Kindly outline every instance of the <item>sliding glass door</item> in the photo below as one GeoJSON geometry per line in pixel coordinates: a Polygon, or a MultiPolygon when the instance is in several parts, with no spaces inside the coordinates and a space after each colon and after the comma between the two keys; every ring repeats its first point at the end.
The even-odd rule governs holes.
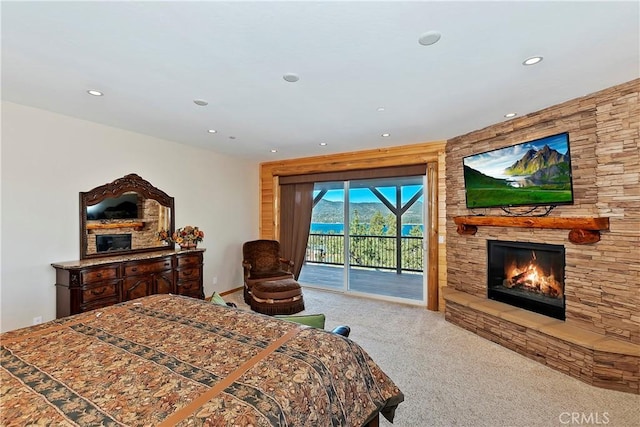
{"type": "Polygon", "coordinates": [[[424,302],[426,297],[423,274],[425,267],[425,248],[423,234],[424,213],[423,176],[321,183],[317,183],[314,190],[314,204],[306,262],[301,272],[300,281],[309,286],[316,286],[348,292],[376,295],[384,298],[424,302]]]}
{"type": "Polygon", "coordinates": [[[305,262],[302,269],[299,279],[303,284],[337,290],[344,290],[344,235],[345,231],[344,188],[344,182],[329,182],[316,185],[314,189],[314,204],[305,262]]]}

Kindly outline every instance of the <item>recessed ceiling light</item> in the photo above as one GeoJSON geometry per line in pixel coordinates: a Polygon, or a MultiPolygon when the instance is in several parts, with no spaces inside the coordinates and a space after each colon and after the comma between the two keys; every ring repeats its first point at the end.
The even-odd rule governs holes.
{"type": "Polygon", "coordinates": [[[379,112],[385,111],[385,108],[383,107],[378,107],[377,110],[379,112]]]}
{"type": "Polygon", "coordinates": [[[508,113],[503,116],[506,118],[511,118],[516,116],[518,114],[514,112],[510,112],[512,113],[508,113]]]}
{"type": "Polygon", "coordinates": [[[390,133],[384,133],[380,136],[385,137],[389,137],[390,135],[390,133]]]}
{"type": "Polygon", "coordinates": [[[208,132],[209,133],[213,134],[216,133],[217,133],[217,131],[213,129],[209,129],[208,132]]]}
{"type": "Polygon", "coordinates": [[[206,100],[200,99],[196,99],[193,101],[196,105],[200,106],[204,106],[208,105],[208,102],[206,100]]]}
{"type": "Polygon", "coordinates": [[[283,75],[283,79],[288,82],[296,82],[299,80],[299,76],[297,74],[293,73],[287,73],[283,75]]]}
{"type": "Polygon", "coordinates": [[[327,143],[326,142],[322,142],[318,144],[321,146],[327,146],[327,143]]]}
{"type": "Polygon", "coordinates": [[[103,93],[99,91],[95,90],[87,90],[87,93],[93,96],[103,96],[103,93]]]}
{"type": "Polygon", "coordinates": [[[526,66],[537,64],[543,60],[543,57],[541,56],[536,56],[528,58],[522,63],[522,64],[526,66]]]}
{"type": "Polygon", "coordinates": [[[270,151],[271,153],[275,153],[278,151],[275,149],[271,149],[270,151]]]}
{"type": "Polygon", "coordinates": [[[426,46],[432,45],[436,43],[440,40],[441,36],[441,33],[437,31],[429,31],[424,33],[420,36],[418,40],[419,44],[426,46]]]}

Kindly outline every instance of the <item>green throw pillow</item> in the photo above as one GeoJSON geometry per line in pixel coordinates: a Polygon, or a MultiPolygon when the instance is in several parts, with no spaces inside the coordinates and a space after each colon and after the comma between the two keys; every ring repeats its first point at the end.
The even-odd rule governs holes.
{"type": "Polygon", "coordinates": [[[210,302],[215,304],[220,305],[226,306],[226,301],[216,292],[214,292],[211,297],[210,300],[210,302]]]}
{"type": "Polygon", "coordinates": [[[325,323],[325,314],[313,314],[311,315],[279,315],[273,316],[279,319],[290,321],[320,329],[324,329],[325,323]]]}

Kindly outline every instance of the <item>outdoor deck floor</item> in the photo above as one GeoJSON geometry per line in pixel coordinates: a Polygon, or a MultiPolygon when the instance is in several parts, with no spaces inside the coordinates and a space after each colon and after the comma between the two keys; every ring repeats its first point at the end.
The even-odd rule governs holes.
{"type": "MultiPolygon", "coordinates": [[[[366,293],[423,301],[423,275],[419,273],[407,272],[401,274],[391,271],[386,271],[371,269],[351,268],[349,290],[366,293]]],[[[340,266],[306,263],[303,267],[298,280],[302,285],[307,284],[332,289],[343,290],[344,267],[340,266]]]]}

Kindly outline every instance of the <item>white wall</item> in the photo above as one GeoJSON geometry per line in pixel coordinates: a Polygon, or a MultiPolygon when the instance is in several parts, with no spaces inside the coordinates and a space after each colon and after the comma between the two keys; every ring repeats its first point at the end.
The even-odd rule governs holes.
{"type": "Polygon", "coordinates": [[[259,164],[218,154],[213,152],[12,103],[2,102],[1,181],[0,330],[5,331],[31,325],[34,317],[42,316],[44,321],[55,319],[55,272],[50,263],[79,259],[79,192],[88,190],[134,172],[175,198],[176,226],[196,225],[205,231],[204,284],[206,295],[242,286],[241,246],[244,241],[257,238],[259,233],[259,164]],[[213,276],[218,277],[218,285],[213,286],[213,276]]]}

